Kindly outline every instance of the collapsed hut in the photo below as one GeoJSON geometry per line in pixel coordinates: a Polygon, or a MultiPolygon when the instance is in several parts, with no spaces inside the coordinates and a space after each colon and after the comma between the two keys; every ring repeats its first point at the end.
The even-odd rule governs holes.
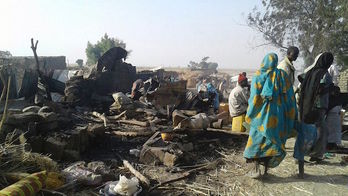
{"type": "MultiPolygon", "coordinates": [[[[180,193],[188,195],[196,194],[200,195],[238,193],[246,195],[249,191],[242,187],[248,184],[237,177],[249,172],[241,155],[249,132],[232,130],[231,122],[226,105],[228,94],[235,81],[229,74],[196,69],[179,72],[167,71],[161,68],[152,70],[137,71],[137,67],[124,61],[125,54],[122,48],[114,48],[105,53],[96,65],[87,69],[67,70],[65,66],[58,65],[44,57],[38,57],[36,53],[37,44],[31,43],[35,57],[13,60],[2,61],[0,72],[1,84],[1,105],[2,117],[0,127],[0,189],[7,191],[24,190],[33,180],[38,182],[39,186],[31,189],[27,195],[33,195],[38,192],[45,195],[84,195],[107,194],[113,185],[117,193],[132,195],[137,193],[158,194],[180,193]],[[196,85],[204,78],[209,78],[220,92],[221,106],[217,112],[211,110],[210,94],[197,92],[196,85]],[[133,83],[140,79],[144,83],[139,90],[141,96],[137,99],[132,99],[131,94],[133,83]],[[234,177],[233,181],[229,181],[229,171],[234,177]]],[[[346,164],[343,157],[342,164],[346,164]]]]}

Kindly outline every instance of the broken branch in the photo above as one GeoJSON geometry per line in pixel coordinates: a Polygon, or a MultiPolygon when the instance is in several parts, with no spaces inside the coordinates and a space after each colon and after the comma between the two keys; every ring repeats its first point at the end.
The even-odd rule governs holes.
{"type": "Polygon", "coordinates": [[[127,111],[124,111],[118,115],[114,116],[108,116],[107,118],[110,120],[117,120],[122,117],[122,116],[126,114],[127,111]]]}
{"type": "Polygon", "coordinates": [[[164,185],[167,184],[180,180],[184,179],[188,177],[192,174],[201,170],[208,169],[212,169],[218,167],[216,166],[222,162],[222,160],[221,159],[217,159],[217,160],[203,165],[199,167],[189,170],[188,171],[183,173],[182,176],[172,179],[166,180],[168,181],[161,182],[157,185],[156,185],[149,189],[149,192],[153,191],[153,190],[158,188],[159,187],[164,185]]]}
{"type": "Polygon", "coordinates": [[[150,181],[143,175],[132,166],[127,160],[123,160],[123,163],[124,167],[125,167],[142,182],[147,186],[151,185],[150,184],[150,181]]]}
{"type": "Polygon", "coordinates": [[[127,124],[136,125],[144,127],[148,127],[149,126],[149,122],[145,122],[134,120],[119,120],[116,122],[127,124]]]}
{"type": "Polygon", "coordinates": [[[161,186],[171,183],[187,178],[191,173],[187,172],[184,173],[180,176],[179,177],[167,180],[168,181],[161,182],[158,184],[150,188],[149,191],[150,192],[156,189],[161,186]]]}
{"type": "MultiPolygon", "coordinates": [[[[145,147],[149,146],[159,140],[155,140],[155,139],[160,133],[161,132],[157,132],[153,134],[143,145],[143,147],[145,147]]],[[[159,137],[158,139],[160,139],[159,137]]]]}
{"type": "Polygon", "coordinates": [[[48,99],[51,100],[51,96],[49,86],[45,76],[43,76],[40,70],[39,60],[38,57],[37,53],[36,49],[37,51],[38,39],[35,44],[34,46],[34,40],[35,39],[31,38],[31,48],[34,54],[35,61],[36,63],[36,68],[39,78],[41,82],[45,88],[45,89],[47,96],[48,99]]]}
{"type": "Polygon", "coordinates": [[[7,85],[6,85],[8,81],[6,83],[5,76],[3,74],[2,70],[0,73],[0,78],[3,85],[3,89],[1,94],[0,101],[3,101],[6,93],[7,87],[7,85]]]}
{"type": "Polygon", "coordinates": [[[141,130],[137,131],[113,131],[112,133],[119,136],[137,137],[138,136],[148,136],[152,134],[153,132],[149,130],[141,130]]]}
{"type": "Polygon", "coordinates": [[[106,128],[107,124],[107,120],[108,122],[107,118],[106,118],[104,113],[102,114],[99,113],[94,111],[93,113],[92,111],[92,115],[100,119],[104,122],[104,125],[106,128]]]}
{"type": "Polygon", "coordinates": [[[11,81],[11,76],[9,76],[7,86],[6,98],[5,102],[4,109],[2,117],[0,124],[0,135],[4,134],[3,133],[2,128],[5,121],[7,117],[8,103],[10,89],[11,81]]]}

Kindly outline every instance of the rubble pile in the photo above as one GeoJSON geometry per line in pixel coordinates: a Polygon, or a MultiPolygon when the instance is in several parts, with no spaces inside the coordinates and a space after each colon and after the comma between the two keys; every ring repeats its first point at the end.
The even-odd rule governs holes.
{"type": "MultiPolygon", "coordinates": [[[[151,71],[144,71],[137,74],[135,67],[123,61],[124,55],[123,49],[115,48],[105,54],[90,73],[76,71],[63,79],[55,75],[54,79],[43,74],[31,74],[30,81],[35,77],[40,77],[35,81],[40,81],[44,91],[26,92],[21,100],[17,99],[10,100],[8,108],[2,108],[4,117],[1,126],[1,140],[9,140],[10,135],[14,135],[18,138],[15,144],[22,148],[21,152],[27,156],[27,161],[42,160],[35,169],[23,167],[21,172],[29,174],[17,179],[17,181],[24,180],[30,173],[42,171],[41,175],[45,178],[41,191],[53,191],[63,194],[74,194],[81,191],[86,191],[105,193],[109,191],[119,191],[132,194],[138,191],[150,192],[155,191],[158,187],[177,180],[184,179],[198,171],[205,169],[212,169],[220,162],[206,163],[212,161],[204,159],[201,154],[209,154],[216,158],[215,147],[223,144],[225,133],[235,137],[235,134],[223,127],[229,117],[227,112],[214,110],[212,105],[214,96],[206,92],[198,92],[194,89],[188,89],[188,80],[180,80],[179,74],[175,72],[167,72],[162,69],[151,71]],[[179,178],[172,177],[169,181],[160,180],[154,176],[144,175],[145,171],[144,167],[165,167],[171,170],[177,170],[179,178]],[[40,103],[34,101],[41,92],[45,95],[40,103]],[[132,90],[136,90],[139,96],[135,98],[131,96],[132,90]],[[50,97],[55,93],[63,99],[54,99],[50,97]],[[138,79],[139,85],[131,85],[138,79]],[[57,175],[48,173],[53,170],[57,175]],[[113,182],[105,184],[108,180],[113,182]],[[40,76],[45,77],[44,81],[40,76]]],[[[217,83],[227,80],[225,76],[215,75],[206,75],[217,83]]],[[[237,133],[238,142],[245,142],[245,137],[237,133]]],[[[0,156],[0,164],[4,157],[0,156]]],[[[18,161],[14,157],[11,162],[18,161]]]]}
{"type": "Polygon", "coordinates": [[[93,84],[90,80],[86,80],[81,76],[75,76],[71,78],[66,82],[66,86],[64,91],[65,97],[65,101],[71,104],[72,105],[84,105],[88,103],[90,101],[88,100],[91,96],[91,93],[93,88],[93,84]]]}

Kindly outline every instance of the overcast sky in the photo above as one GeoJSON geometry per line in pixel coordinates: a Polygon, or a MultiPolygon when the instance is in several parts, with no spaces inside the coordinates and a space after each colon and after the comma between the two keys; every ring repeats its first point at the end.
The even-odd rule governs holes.
{"type": "Polygon", "coordinates": [[[50,55],[65,55],[71,64],[79,58],[86,59],[85,50],[88,41],[95,43],[106,33],[110,36],[119,38],[127,43],[127,50],[133,50],[128,61],[136,66],[186,66],[190,60],[198,61],[205,56],[209,56],[211,61],[219,63],[220,67],[233,69],[238,68],[253,69],[258,67],[264,55],[273,49],[269,47],[255,48],[258,44],[262,43],[262,36],[245,25],[248,13],[256,6],[261,8],[261,0],[53,0],[0,0],[0,50],[9,50],[12,54],[17,56],[32,55],[30,47],[30,38],[39,39],[38,54],[43,56],[50,55]]]}

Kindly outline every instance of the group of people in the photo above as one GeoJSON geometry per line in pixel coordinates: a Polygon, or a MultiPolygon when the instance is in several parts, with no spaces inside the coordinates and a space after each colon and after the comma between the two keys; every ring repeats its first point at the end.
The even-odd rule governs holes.
{"type": "MultiPolygon", "coordinates": [[[[305,70],[303,74],[299,75],[298,79],[300,83],[296,90],[297,96],[295,97],[294,84],[296,80],[295,75],[295,68],[293,63],[297,58],[299,54],[299,48],[292,46],[287,49],[287,56],[278,65],[278,56],[274,53],[270,53],[265,56],[249,87],[246,76],[244,73],[239,75],[237,86],[231,91],[229,98],[229,108],[231,117],[233,117],[245,114],[245,120],[250,126],[249,137],[245,148],[244,155],[247,161],[254,164],[254,168],[251,173],[251,177],[256,178],[266,174],[268,169],[278,166],[284,158],[286,154],[285,145],[288,138],[296,136],[301,143],[295,142],[302,145],[297,150],[304,148],[304,141],[309,142],[308,138],[303,138],[311,136],[312,144],[308,154],[311,162],[318,162],[322,161],[327,148],[337,147],[341,142],[341,130],[340,113],[341,107],[339,102],[333,103],[335,98],[340,92],[337,82],[332,79],[337,77],[337,70],[332,65],[334,58],[333,54],[329,52],[322,53],[317,56],[314,63],[305,70]],[[264,165],[264,172],[259,168],[264,165]]],[[[303,176],[303,158],[294,157],[299,161],[300,176],[303,176]]]]}

